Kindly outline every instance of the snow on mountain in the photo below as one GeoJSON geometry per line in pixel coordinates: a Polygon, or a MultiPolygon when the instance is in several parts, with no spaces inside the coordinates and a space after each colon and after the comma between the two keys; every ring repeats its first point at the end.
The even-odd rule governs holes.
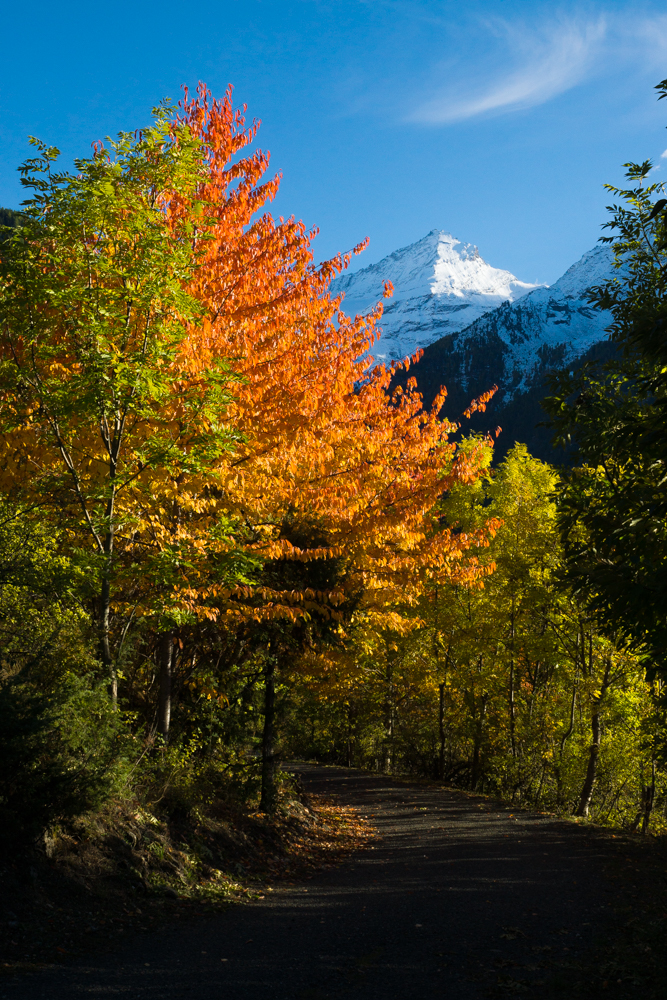
{"type": "Polygon", "coordinates": [[[552,451],[550,430],[544,426],[545,415],[540,402],[549,389],[545,378],[551,370],[575,365],[585,357],[602,360],[613,352],[607,334],[612,315],[593,308],[587,300],[587,290],[618,274],[613,265],[613,254],[607,246],[598,246],[587,253],[550,287],[537,287],[515,301],[505,301],[496,308],[486,312],[464,328],[444,336],[426,346],[422,357],[408,372],[396,374],[397,381],[403,384],[410,375],[415,377],[425,405],[429,406],[444,384],[448,392],[443,414],[456,422],[472,399],[496,385],[498,390],[484,413],[476,415],[469,426],[478,431],[493,431],[498,426],[504,428],[495,450],[500,458],[517,439],[527,444],[532,454],[550,461],[563,459],[552,451]]]}
{"type": "Polygon", "coordinates": [[[376,360],[401,359],[423,347],[423,357],[406,373],[396,373],[398,383],[413,375],[428,407],[444,384],[449,389],[444,414],[457,421],[471,400],[496,384],[499,388],[485,413],[473,419],[475,430],[504,427],[499,455],[516,440],[527,442],[536,456],[550,458],[550,431],[542,426],[545,418],[540,402],[547,391],[545,377],[550,370],[576,364],[582,357],[602,357],[611,350],[606,333],[612,316],[589,305],[586,291],[616,275],[610,247],[599,245],[582,256],[550,287],[522,282],[509,272],[489,266],[480,256],[475,246],[462,243],[448,233],[434,230],[423,239],[354,274],[340,276],[333,284],[334,293],[346,293],[341,307],[348,314],[366,313],[382,298],[385,280],[393,281],[395,297],[385,301],[385,311],[381,321],[382,335],[371,351],[376,360]]]}
{"type": "Polygon", "coordinates": [[[449,334],[457,333],[503,303],[512,303],[540,287],[519,280],[508,271],[495,268],[485,262],[474,245],[462,243],[446,231],[432,230],[425,238],[393,253],[379,262],[351,275],[342,275],[331,286],[335,294],[345,293],[342,309],[349,315],[367,312],[382,299],[385,281],[390,280],[394,286],[394,296],[384,302],[384,314],[381,321],[382,336],[371,351],[376,360],[401,359],[449,334]]]}
{"type": "Polygon", "coordinates": [[[598,245],[591,250],[587,252],[562,275],[549,289],[552,293],[556,293],[571,298],[581,298],[589,288],[603,283],[619,273],[613,266],[614,255],[609,245],[598,245]]]}
{"type": "MultiPolygon", "coordinates": [[[[465,329],[457,339],[456,350],[461,351],[467,341],[502,341],[503,370],[497,379],[505,396],[524,391],[550,367],[564,365],[586,353],[593,345],[606,339],[606,330],[612,320],[610,314],[592,307],[585,296],[588,289],[607,280],[615,274],[612,251],[606,246],[596,246],[568,269],[562,277],[551,286],[536,288],[517,302],[505,304],[475,321],[465,329]]],[[[465,386],[467,373],[465,363],[461,372],[465,386]]]]}

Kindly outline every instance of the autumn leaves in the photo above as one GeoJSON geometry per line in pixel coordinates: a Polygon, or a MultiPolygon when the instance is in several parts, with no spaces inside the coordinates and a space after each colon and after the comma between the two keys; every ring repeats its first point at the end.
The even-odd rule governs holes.
{"type": "Polygon", "coordinates": [[[40,145],[21,173],[29,194],[20,225],[1,245],[0,402],[4,432],[0,449],[0,486],[20,511],[38,512],[58,534],[63,553],[84,565],[97,649],[115,701],[123,698],[123,673],[131,661],[160,663],[160,718],[167,718],[179,666],[189,658],[188,691],[210,690],[224,703],[225,670],[249,664],[267,678],[297,670],[300,657],[325,645],[345,648],[346,624],[395,625],[401,608],[416,601],[430,572],[469,582],[480,574],[473,548],[487,544],[488,529],[454,533],[433,514],[437,500],[454,483],[474,482],[487,460],[482,441],[460,450],[448,440],[453,427],[437,418],[442,398],[426,413],[414,385],[391,392],[392,371],[365,357],[377,334],[381,304],[368,316],[347,317],[328,285],[349,262],[349,254],[315,266],[310,232],[293,219],[275,221],[265,209],[278,190],[279,178],[266,179],[269,154],[248,151],[257,131],[232,104],[231,90],[218,101],[201,85],[194,97],[157,109],[151,127],[96,146],[92,158],[76,162],[76,175],[55,172],[56,150],[40,145]],[[211,673],[210,643],[235,650],[233,665],[219,655],[211,673]],[[206,682],[198,680],[198,664],[205,660],[206,682]]]}
{"type": "MultiPolygon", "coordinates": [[[[185,101],[181,117],[196,133],[207,149],[207,179],[197,193],[206,205],[206,243],[190,291],[205,307],[207,322],[193,334],[202,341],[196,354],[230,358],[244,381],[235,391],[227,416],[244,436],[230,462],[225,488],[227,510],[242,519],[248,531],[246,551],[264,558],[344,558],[355,580],[348,585],[367,592],[418,585],[419,567],[435,559],[459,559],[467,545],[442,533],[432,545],[433,526],[428,514],[450,479],[475,479],[482,450],[458,456],[448,440],[449,425],[438,420],[438,405],[426,414],[414,389],[389,397],[391,372],[360,359],[375,337],[381,306],[367,317],[347,318],[327,290],[330,281],[350,259],[339,258],[317,267],[312,263],[311,235],[292,220],[275,223],[267,214],[253,222],[253,216],[276,191],[276,180],[260,184],[269,159],[258,154],[229,164],[229,152],[255,136],[232,110],[231,95],[216,103],[202,88],[197,98],[185,101]],[[327,542],[295,549],[285,534],[286,519],[317,523],[327,542]]],[[[294,603],[275,594],[262,613],[291,617],[294,603]]],[[[178,211],[192,212],[182,199],[178,211]]]]}

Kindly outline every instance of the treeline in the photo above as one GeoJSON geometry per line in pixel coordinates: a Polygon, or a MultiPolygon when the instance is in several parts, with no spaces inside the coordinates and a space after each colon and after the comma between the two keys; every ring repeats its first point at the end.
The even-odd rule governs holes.
{"type": "MultiPolygon", "coordinates": [[[[560,437],[580,446],[578,467],[559,474],[517,446],[493,469],[493,440],[472,434],[456,443],[460,427],[439,419],[443,393],[427,412],[412,381],[397,389],[396,370],[374,365],[369,355],[382,309],[351,319],[328,288],[350,255],[315,266],[309,233],[294,219],[275,221],[265,209],[278,190],[278,178],[267,180],[268,154],[246,151],[256,135],[227,95],[218,102],[202,86],[195,97],[156,109],[151,127],[100,145],[69,174],[56,171],[57,150],[36,143],[36,156],[21,167],[28,198],[6,226],[0,248],[0,756],[0,830],[15,843],[115,796],[137,796],[149,807],[186,814],[227,796],[269,814],[279,806],[279,760],[295,753],[385,770],[414,771],[470,788],[645,830],[664,805],[661,621],[651,569],[663,572],[660,461],[655,422],[646,432],[636,421],[661,414],[660,358],[642,381],[636,366],[645,362],[634,318],[662,314],[665,216],[653,208],[654,186],[623,194],[629,207],[615,210],[619,281],[595,294],[618,317],[614,333],[629,373],[567,375],[550,402],[560,437]],[[626,587],[641,579],[642,600],[604,588],[616,580],[615,559],[626,587]],[[596,386],[593,406],[586,387],[574,398],[571,377],[596,386]],[[615,438],[619,405],[634,426],[615,438]],[[639,531],[632,497],[653,520],[639,531]],[[633,537],[645,548],[628,556],[633,537]],[[606,419],[613,433],[592,426],[606,419]]],[[[490,393],[472,402],[464,418],[485,407],[490,393]]]]}
{"type": "Polygon", "coordinates": [[[465,534],[441,524],[434,512],[440,495],[454,483],[474,483],[486,461],[482,442],[461,450],[447,440],[453,428],[438,419],[438,404],[426,413],[413,386],[389,394],[392,372],[365,359],[381,309],[350,320],[329,291],[330,280],[349,262],[349,255],[314,266],[310,234],[293,219],[274,221],[264,208],[277,192],[278,178],[267,180],[268,154],[244,151],[256,137],[228,95],[218,102],[202,86],[195,97],[156,109],[151,127],[101,145],[70,174],[56,171],[57,150],[35,142],[37,155],[20,169],[29,195],[13,228],[5,228],[0,257],[0,488],[3,494],[2,740],[1,829],[10,837],[33,834],[50,818],[69,815],[125,788],[185,810],[206,801],[227,783],[268,813],[276,807],[276,723],[282,689],[298,677],[305,651],[346,646],[345,626],[362,620],[378,631],[400,618],[397,601],[417,599],[423,577],[434,571],[464,582],[479,575],[476,552],[487,543],[487,527],[465,534]]]}
{"type": "Polygon", "coordinates": [[[473,790],[502,794],[513,801],[647,831],[655,805],[660,811],[653,823],[664,826],[666,798],[664,759],[665,714],[660,680],[647,681],[645,657],[632,649],[623,631],[606,630],[570,581],[559,529],[557,498],[563,484],[555,470],[516,445],[501,464],[468,489],[453,488],[442,504],[442,516],[468,530],[491,516],[501,523],[481,561],[491,570],[482,585],[466,587],[431,579],[412,611],[416,623],[411,630],[386,631],[374,638],[357,634],[354,655],[345,663],[315,662],[303,690],[303,701],[289,718],[291,742],[302,753],[359,766],[421,774],[473,790]]]}

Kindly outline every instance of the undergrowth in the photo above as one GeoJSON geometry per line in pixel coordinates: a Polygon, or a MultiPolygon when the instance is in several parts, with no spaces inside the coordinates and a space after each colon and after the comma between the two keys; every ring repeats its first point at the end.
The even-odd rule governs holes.
{"type": "Polygon", "coordinates": [[[135,795],[111,799],[102,808],[52,826],[40,839],[0,868],[0,884],[2,969],[6,972],[37,968],[90,951],[111,947],[132,935],[150,930],[168,921],[191,919],[236,902],[247,902],[266,896],[280,880],[306,877],[315,870],[333,864],[371,839],[374,831],[351,809],[303,792],[293,777],[283,774],[278,808],[273,817],[256,812],[253,802],[245,803],[238,797],[208,794],[186,808],[182,788],[172,788],[150,807],[135,795]]]}

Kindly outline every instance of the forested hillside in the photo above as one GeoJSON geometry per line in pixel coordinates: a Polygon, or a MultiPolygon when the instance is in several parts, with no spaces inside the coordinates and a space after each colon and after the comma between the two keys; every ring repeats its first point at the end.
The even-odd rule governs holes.
{"type": "Polygon", "coordinates": [[[57,171],[58,151],[36,143],[35,156],[20,169],[27,196],[19,215],[5,213],[0,258],[0,605],[0,831],[7,850],[66,834],[68,822],[122,802],[146,816],[204,819],[227,805],[267,817],[279,815],[285,800],[281,760],[302,756],[382,771],[423,775],[468,789],[644,833],[663,830],[666,816],[663,438],[665,285],[667,216],[646,164],[630,168],[631,189],[615,192],[611,241],[619,275],[592,292],[592,305],[613,315],[613,350],[553,384],[549,406],[556,433],[575,465],[561,472],[517,444],[493,461],[496,438],[475,431],[474,421],[493,400],[481,376],[449,391],[465,411],[462,426],[443,418],[440,386],[425,407],[409,371],[366,362],[383,306],[350,320],[330,286],[350,258],[313,264],[312,234],[293,219],[275,221],[266,209],[279,186],[230,92],[217,101],[201,86],[196,96],[159,108],[148,128],[100,145],[70,173],[57,171]]]}

